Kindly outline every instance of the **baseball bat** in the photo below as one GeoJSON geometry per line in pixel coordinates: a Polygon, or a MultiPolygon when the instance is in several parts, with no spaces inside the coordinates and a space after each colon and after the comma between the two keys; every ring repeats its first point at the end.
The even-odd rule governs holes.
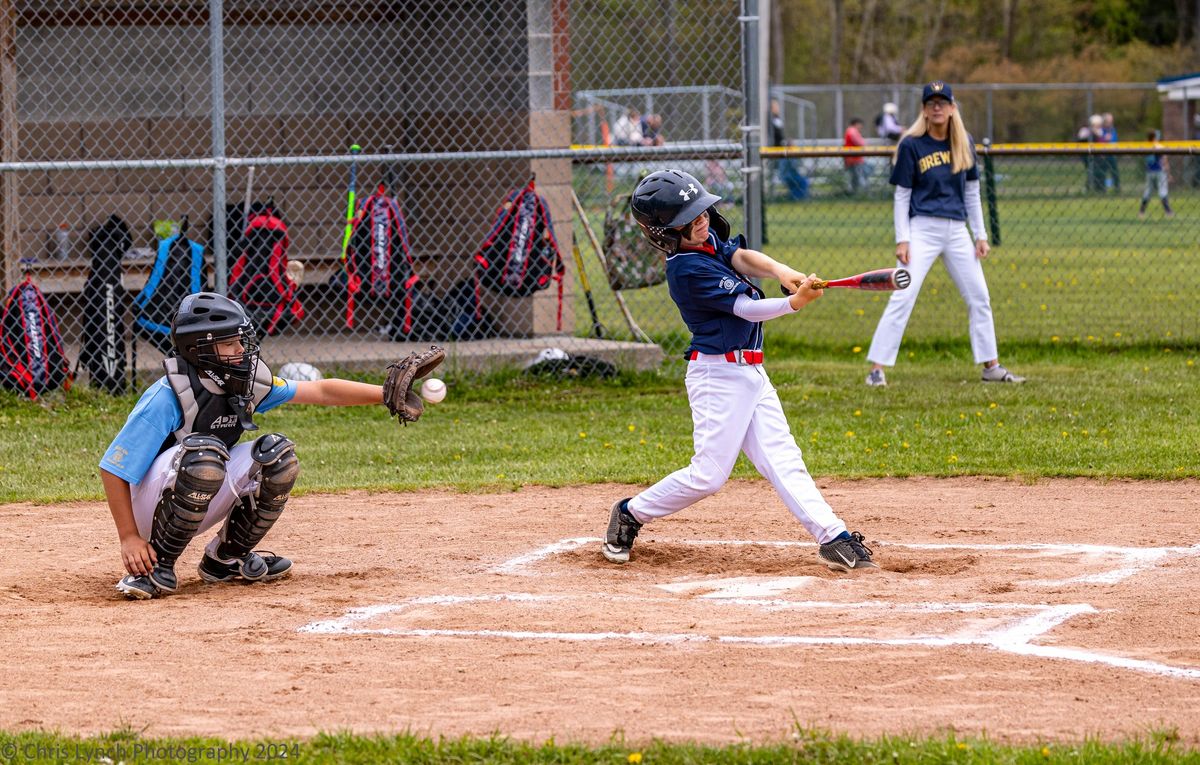
{"type": "Polygon", "coordinates": [[[572,251],[575,263],[585,295],[592,321],[592,331],[596,338],[603,339],[607,337],[607,330],[599,320],[596,309],[590,284],[578,245],[572,243],[572,251]]]}
{"type": "Polygon", "coordinates": [[[348,249],[351,236],[353,223],[356,212],[355,205],[357,170],[357,156],[361,151],[361,147],[355,144],[350,147],[351,160],[349,174],[349,181],[347,197],[347,209],[341,254],[341,260],[345,263],[347,259],[348,249]]]}
{"type": "MultiPolygon", "coordinates": [[[[900,268],[885,268],[866,272],[840,279],[828,280],[817,280],[813,285],[816,289],[839,288],[858,289],[876,291],[890,291],[906,289],[911,284],[911,276],[907,270],[900,268]]],[[[786,296],[791,294],[786,288],[781,285],[781,291],[786,296]]]]}
{"type": "MultiPolygon", "coordinates": [[[[395,166],[390,161],[385,165],[383,185],[386,195],[394,198],[397,193],[397,174],[395,166]]],[[[385,155],[392,153],[393,146],[389,144],[383,146],[383,151],[385,155]]]]}

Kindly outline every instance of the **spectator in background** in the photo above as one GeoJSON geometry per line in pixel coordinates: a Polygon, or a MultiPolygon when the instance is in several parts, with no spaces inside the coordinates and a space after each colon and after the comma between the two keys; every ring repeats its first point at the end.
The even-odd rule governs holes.
{"type": "MultiPolygon", "coordinates": [[[[790,197],[794,201],[806,200],[809,195],[809,185],[808,181],[799,170],[794,159],[785,157],[775,161],[776,170],[780,181],[786,188],[790,197]]],[[[787,146],[784,122],[779,101],[773,99],[770,103],[770,145],[781,147],[787,146]]]]}
{"type": "MultiPolygon", "coordinates": [[[[1103,193],[1105,189],[1103,172],[1100,161],[1102,158],[1096,157],[1090,154],[1082,154],[1081,159],[1085,168],[1085,190],[1103,193]]],[[[1079,142],[1095,144],[1102,142],[1103,128],[1103,119],[1099,114],[1090,116],[1088,124],[1080,128],[1076,136],[1079,142]]]]}
{"type": "MultiPolygon", "coordinates": [[[[861,155],[846,155],[844,160],[849,182],[849,190],[852,195],[857,195],[866,188],[866,171],[865,158],[861,155]]],[[[860,118],[854,117],[850,121],[845,131],[843,146],[848,148],[866,146],[866,142],[861,133],[863,122],[860,118]]]]}
{"type": "MultiPolygon", "coordinates": [[[[1111,188],[1120,193],[1120,179],[1118,163],[1118,156],[1114,154],[1102,155],[1104,182],[1105,189],[1111,188]]],[[[1112,113],[1104,113],[1102,118],[1101,141],[1106,144],[1116,144],[1119,140],[1112,113]]]]}
{"type": "Polygon", "coordinates": [[[663,121],[661,115],[655,114],[648,114],[642,116],[640,125],[642,134],[642,145],[662,146],[665,141],[662,131],[662,127],[663,121]]]}
{"type": "Polygon", "coordinates": [[[627,113],[618,119],[614,124],[611,132],[613,144],[621,146],[636,146],[643,145],[643,137],[641,125],[640,112],[635,108],[630,108],[627,113]]]}
{"type": "MultiPolygon", "coordinates": [[[[1160,199],[1167,219],[1175,216],[1169,203],[1168,194],[1169,168],[1163,155],[1159,154],[1147,155],[1145,162],[1146,180],[1138,217],[1143,220],[1146,216],[1146,210],[1152,193],[1156,190],[1160,199]]],[[[1148,132],[1147,140],[1157,145],[1159,141],[1159,136],[1156,129],[1148,132]]]]}
{"type": "Polygon", "coordinates": [[[875,124],[877,135],[882,138],[894,143],[898,141],[902,133],[903,129],[898,120],[898,106],[894,103],[888,102],[883,105],[883,111],[876,117],[875,124]]]}

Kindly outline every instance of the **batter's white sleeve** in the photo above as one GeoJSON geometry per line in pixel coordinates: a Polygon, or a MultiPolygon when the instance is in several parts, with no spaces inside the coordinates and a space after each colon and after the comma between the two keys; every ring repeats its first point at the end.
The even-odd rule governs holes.
{"type": "Polygon", "coordinates": [[[984,222],[981,200],[980,187],[980,181],[966,181],[964,201],[974,241],[987,240],[988,236],[984,222]]]}
{"type": "Polygon", "coordinates": [[[733,308],[733,313],[740,318],[753,322],[760,322],[784,316],[795,312],[788,298],[768,298],[756,300],[745,294],[741,294],[736,299],[733,308]]]}
{"type": "Polygon", "coordinates": [[[907,242],[911,241],[910,220],[910,205],[912,189],[896,185],[894,195],[894,213],[895,239],[896,243],[907,242]]]}

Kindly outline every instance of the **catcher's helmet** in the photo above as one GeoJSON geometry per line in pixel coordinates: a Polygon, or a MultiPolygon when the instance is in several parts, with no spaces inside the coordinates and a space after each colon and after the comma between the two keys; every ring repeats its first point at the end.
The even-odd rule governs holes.
{"type": "Polygon", "coordinates": [[[729,227],[727,222],[713,207],[722,198],[708,192],[696,178],[683,171],[671,169],[651,173],[639,182],[632,195],[630,203],[634,218],[641,226],[652,245],[668,254],[674,254],[681,241],[681,229],[706,211],[710,213],[710,225],[723,239],[728,237],[729,227]]]}
{"type": "Polygon", "coordinates": [[[195,367],[232,395],[249,396],[258,365],[260,348],[254,326],[241,304],[220,294],[201,292],[188,295],[182,301],[172,321],[171,338],[176,354],[195,367]],[[216,343],[235,339],[240,340],[244,352],[239,355],[222,355],[217,352],[216,343]]]}

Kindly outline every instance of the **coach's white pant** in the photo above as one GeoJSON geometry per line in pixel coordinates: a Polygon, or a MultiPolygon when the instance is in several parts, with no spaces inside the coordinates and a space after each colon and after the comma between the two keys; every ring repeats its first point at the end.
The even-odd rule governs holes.
{"type": "Polygon", "coordinates": [[[918,216],[910,220],[909,264],[896,263],[910,272],[911,282],[907,289],[894,291],[876,328],[867,358],[870,362],[887,366],[894,366],[908,320],[927,274],[940,255],[950,276],[967,304],[971,344],[976,364],[998,358],[997,346],[989,294],[981,262],[975,255],[975,246],[964,222],[941,218],[918,216]]]}
{"type": "MultiPolygon", "coordinates": [[[[211,501],[207,512],[198,531],[197,536],[224,521],[239,498],[257,492],[259,481],[250,477],[251,472],[255,465],[251,455],[253,441],[236,445],[231,451],[223,484],[211,501]]],[[[135,520],[139,535],[149,541],[155,509],[165,487],[174,487],[178,466],[176,460],[180,447],[176,445],[157,457],[140,483],[131,486],[131,496],[135,520]]],[[[220,540],[218,535],[211,540],[207,547],[208,551],[214,555],[220,540]]]]}
{"type": "Polygon", "coordinates": [[[693,418],[695,454],[688,466],[676,471],[631,499],[628,507],[639,521],[645,522],[675,513],[716,492],[727,481],[740,450],[744,452],[761,474],[771,482],[790,511],[819,543],[826,543],[847,529],[823,498],[809,474],[783,412],[780,400],[762,365],[739,366],[720,357],[702,357],[689,363],[685,380],[693,418]]]}

